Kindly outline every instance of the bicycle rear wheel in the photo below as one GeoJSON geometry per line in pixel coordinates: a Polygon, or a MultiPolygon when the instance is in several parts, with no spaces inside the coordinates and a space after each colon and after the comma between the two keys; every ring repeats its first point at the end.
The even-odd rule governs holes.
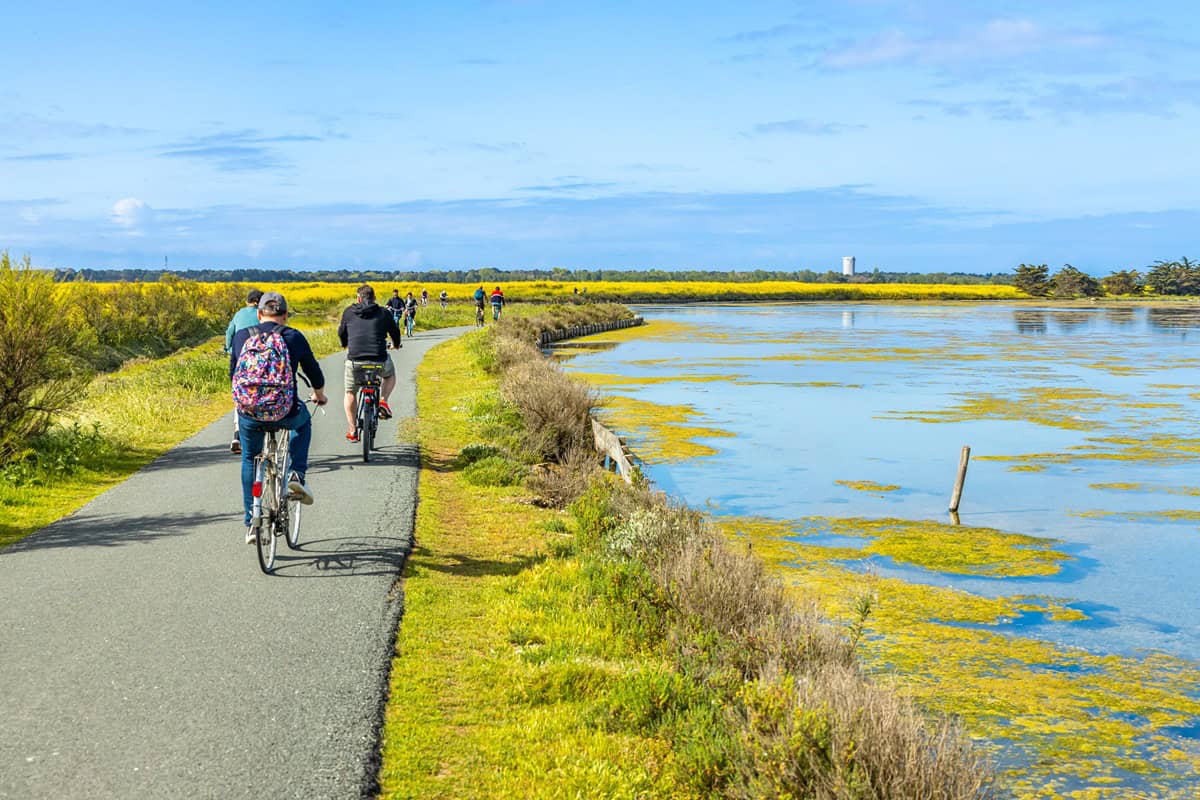
{"type": "Polygon", "coordinates": [[[264,456],[266,460],[263,471],[263,512],[259,519],[257,534],[258,546],[258,565],[265,575],[269,575],[275,568],[276,529],[282,515],[288,511],[280,505],[280,481],[286,481],[278,470],[278,466],[275,462],[277,442],[273,433],[269,435],[264,456]]]}
{"type": "Polygon", "coordinates": [[[276,551],[276,527],[280,512],[279,497],[275,483],[275,477],[272,472],[264,482],[264,488],[261,520],[257,530],[257,549],[260,567],[264,574],[271,574],[274,567],[276,551]]]}
{"type": "Polygon", "coordinates": [[[370,457],[370,452],[373,442],[373,431],[369,415],[365,415],[367,418],[362,421],[360,438],[362,447],[362,458],[364,463],[369,463],[370,457]]]}
{"type": "Polygon", "coordinates": [[[301,515],[302,503],[297,499],[289,499],[287,503],[288,513],[288,526],[286,540],[289,548],[293,550],[299,549],[299,537],[301,521],[301,515]]]}

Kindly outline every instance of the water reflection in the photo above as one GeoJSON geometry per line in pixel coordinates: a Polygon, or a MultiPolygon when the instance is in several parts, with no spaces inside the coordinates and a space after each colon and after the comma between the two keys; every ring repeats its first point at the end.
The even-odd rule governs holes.
{"type": "Polygon", "coordinates": [[[843,311],[841,315],[842,329],[850,329],[854,328],[855,313],[852,311],[843,311]]]}
{"type": "Polygon", "coordinates": [[[1200,309],[1192,308],[1152,307],[1148,309],[1147,317],[1151,329],[1162,332],[1179,333],[1181,339],[1187,339],[1188,334],[1195,329],[1200,329],[1200,309]]]}
{"type": "Polygon", "coordinates": [[[1096,318],[1094,311],[1078,311],[1064,310],[1055,312],[1053,318],[1058,327],[1062,332],[1067,333],[1075,332],[1084,327],[1091,325],[1096,318]]]}
{"type": "Polygon", "coordinates": [[[1103,312],[1105,321],[1114,326],[1129,326],[1136,322],[1137,318],[1137,310],[1129,307],[1114,307],[1104,309],[1103,312]]]}
{"type": "Polygon", "coordinates": [[[1038,335],[1045,334],[1047,330],[1047,312],[1040,310],[1019,310],[1012,312],[1017,332],[1024,334],[1034,334],[1038,335]]]}

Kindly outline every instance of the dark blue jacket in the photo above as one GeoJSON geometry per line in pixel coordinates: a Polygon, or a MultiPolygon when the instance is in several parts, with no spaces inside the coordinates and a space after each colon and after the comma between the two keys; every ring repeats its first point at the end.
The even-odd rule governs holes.
{"type": "MultiPolygon", "coordinates": [[[[266,332],[282,327],[282,336],[287,346],[294,376],[299,367],[312,385],[313,390],[323,389],[325,384],[324,375],[306,338],[297,330],[271,322],[261,322],[257,326],[241,329],[234,334],[230,353],[229,376],[231,380],[236,369],[238,356],[249,337],[259,330],[266,332]]],[[[297,412],[301,399],[297,390],[293,406],[288,416],[297,412]]]]}

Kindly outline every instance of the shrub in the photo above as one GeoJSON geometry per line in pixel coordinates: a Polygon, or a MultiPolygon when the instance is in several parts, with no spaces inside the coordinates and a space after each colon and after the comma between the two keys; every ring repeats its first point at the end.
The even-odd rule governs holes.
{"type": "Polygon", "coordinates": [[[99,423],[87,428],[76,422],[69,426],[54,426],[32,440],[28,449],[22,457],[15,459],[0,470],[0,480],[12,486],[42,485],[53,479],[69,476],[85,466],[101,463],[114,449],[113,444],[101,433],[99,423]]]}
{"type": "Polygon", "coordinates": [[[479,486],[511,486],[520,484],[526,473],[525,467],[518,463],[497,455],[492,455],[473,462],[464,469],[463,476],[469,483],[479,486]]]}
{"type": "Polygon", "coordinates": [[[745,724],[733,797],[751,798],[788,796],[836,800],[866,798],[988,798],[996,796],[986,764],[974,753],[968,741],[954,725],[927,722],[911,704],[893,692],[873,687],[849,667],[828,667],[799,680],[791,678],[747,684],[741,694],[745,724]]]}
{"type": "MultiPolygon", "coordinates": [[[[984,798],[994,796],[988,768],[953,724],[926,720],[906,698],[871,685],[859,672],[850,640],[809,606],[797,606],[751,553],[731,547],[698,513],[670,502],[664,495],[608,480],[595,482],[573,505],[581,550],[596,559],[591,570],[608,576],[608,582],[592,577],[593,592],[621,611],[622,626],[653,633],[673,648],[680,674],[719,699],[728,712],[708,725],[726,734],[701,735],[688,725],[674,731],[702,786],[734,797],[889,798],[897,797],[984,798]],[[651,584],[633,591],[638,574],[651,584]]],[[[676,696],[675,708],[689,705],[676,696]]]]}
{"type": "Polygon", "coordinates": [[[28,257],[14,265],[4,251],[0,256],[0,375],[0,465],[26,451],[32,439],[46,432],[55,416],[75,401],[90,377],[91,370],[78,354],[86,349],[83,329],[67,307],[60,302],[51,275],[33,270],[28,257]]]}
{"type": "Polygon", "coordinates": [[[571,449],[562,459],[562,463],[551,463],[539,465],[530,474],[526,482],[529,489],[537,494],[543,504],[553,508],[564,508],[574,501],[585,491],[599,469],[597,456],[593,449],[585,446],[571,449]]]}
{"type": "Polygon", "coordinates": [[[592,443],[590,412],[596,401],[589,387],[573,380],[551,363],[541,358],[512,365],[501,376],[501,391],[505,399],[519,411],[524,423],[525,447],[531,453],[544,460],[561,461],[572,448],[590,447],[592,443]]]}
{"type": "Polygon", "coordinates": [[[504,451],[499,447],[491,444],[483,443],[472,443],[463,447],[454,459],[454,466],[461,469],[485,458],[504,455],[504,451]]]}

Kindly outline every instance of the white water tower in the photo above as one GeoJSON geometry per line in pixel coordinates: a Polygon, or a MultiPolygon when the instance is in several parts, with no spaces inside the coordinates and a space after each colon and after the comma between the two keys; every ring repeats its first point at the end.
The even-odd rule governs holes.
{"type": "Polygon", "coordinates": [[[854,256],[848,256],[842,258],[842,274],[845,276],[853,276],[855,273],[855,266],[856,260],[854,256]]]}

